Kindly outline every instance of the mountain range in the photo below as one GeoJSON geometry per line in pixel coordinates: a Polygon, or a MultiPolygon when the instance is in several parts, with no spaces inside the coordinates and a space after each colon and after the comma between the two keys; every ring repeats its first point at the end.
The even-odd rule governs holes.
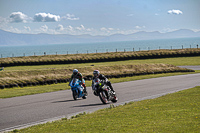
{"type": "Polygon", "coordinates": [[[157,31],[153,32],[148,32],[142,31],[131,34],[126,35],[122,34],[115,34],[108,36],[92,36],[87,34],[83,35],[79,35],[59,34],[43,34],[45,33],[37,34],[25,34],[13,33],[2,30],[0,30],[0,46],[19,45],[32,45],[51,44],[57,44],[76,43],[85,43],[98,42],[125,41],[142,40],[161,39],[183,38],[185,38],[200,37],[200,32],[195,32],[191,30],[185,29],[179,29],[181,30],[173,31],[174,32],[161,33],[157,31]]]}

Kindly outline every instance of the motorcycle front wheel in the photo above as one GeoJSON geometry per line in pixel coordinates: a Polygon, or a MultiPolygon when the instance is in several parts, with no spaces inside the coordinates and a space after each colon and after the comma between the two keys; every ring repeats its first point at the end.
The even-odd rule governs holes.
{"type": "Polygon", "coordinates": [[[101,91],[99,94],[100,100],[101,100],[103,104],[107,104],[108,102],[107,95],[106,97],[105,91],[101,91]]]}
{"type": "Polygon", "coordinates": [[[111,101],[114,103],[115,103],[119,100],[118,99],[115,95],[111,101]]]}
{"type": "Polygon", "coordinates": [[[77,100],[78,96],[77,92],[75,91],[77,90],[73,90],[73,94],[72,92],[73,98],[75,100],[77,100]]]}

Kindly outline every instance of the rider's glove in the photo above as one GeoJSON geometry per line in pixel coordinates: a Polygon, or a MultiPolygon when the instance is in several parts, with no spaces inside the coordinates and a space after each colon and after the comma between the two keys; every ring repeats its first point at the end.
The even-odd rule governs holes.
{"type": "Polygon", "coordinates": [[[105,83],[109,82],[108,81],[108,79],[106,77],[105,83]]]}

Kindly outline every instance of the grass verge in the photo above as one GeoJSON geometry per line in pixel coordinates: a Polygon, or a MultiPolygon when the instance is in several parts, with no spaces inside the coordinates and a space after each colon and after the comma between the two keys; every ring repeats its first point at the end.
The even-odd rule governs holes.
{"type": "Polygon", "coordinates": [[[200,116],[199,112],[200,108],[200,86],[194,88],[167,95],[154,99],[145,100],[137,102],[133,102],[123,105],[117,106],[119,107],[110,106],[110,108],[100,110],[90,114],[80,114],[69,119],[64,119],[50,123],[42,124],[27,128],[19,130],[15,130],[12,132],[36,133],[52,133],[57,132],[61,133],[70,132],[86,132],[90,133],[103,132],[147,132],[151,133],[152,132],[199,132],[200,128],[200,116]]]}
{"type": "MultiPolygon", "coordinates": [[[[21,87],[16,88],[2,89],[0,89],[0,98],[8,98],[20,96],[36,94],[42,93],[51,92],[62,90],[66,90],[71,88],[68,85],[68,83],[62,83],[60,84],[55,84],[49,85],[37,86],[27,87],[19,88],[21,87]]],[[[130,77],[120,78],[114,78],[110,79],[111,83],[116,83],[130,81],[145,79],[154,78],[170,76],[180,75],[187,74],[193,74],[194,72],[190,73],[186,72],[188,73],[169,73],[157,74],[143,75],[130,77]]],[[[87,87],[91,86],[91,81],[86,81],[86,85],[87,87]]],[[[194,73],[200,73],[200,69],[199,71],[197,71],[194,73]]]]}

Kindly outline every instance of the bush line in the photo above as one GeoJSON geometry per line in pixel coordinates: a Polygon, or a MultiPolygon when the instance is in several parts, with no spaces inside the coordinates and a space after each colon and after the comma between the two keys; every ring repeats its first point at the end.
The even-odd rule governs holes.
{"type": "MultiPolygon", "coordinates": [[[[0,89],[8,88],[19,87],[23,88],[24,87],[30,86],[47,85],[61,83],[65,83],[69,82],[69,78],[67,79],[58,79],[50,80],[46,80],[35,82],[29,82],[29,81],[21,83],[8,84],[4,85],[0,85],[0,89]]],[[[151,72],[135,73],[120,74],[112,75],[104,75],[108,78],[120,78],[127,77],[138,76],[142,75],[157,74],[167,73],[182,72],[195,72],[194,70],[190,70],[186,69],[184,70],[172,70],[168,71],[170,70],[163,71],[151,72]]],[[[92,75],[88,75],[83,78],[86,80],[90,80],[88,81],[92,80],[92,75]]]]}
{"type": "Polygon", "coordinates": [[[38,56],[18,57],[1,58],[0,61],[0,66],[3,67],[18,66],[37,65],[42,65],[61,64],[66,64],[85,63],[101,62],[118,61],[128,60],[139,59],[150,59],[161,58],[180,57],[195,56],[199,56],[200,54],[200,49],[181,49],[177,50],[155,50],[147,51],[127,52],[114,52],[106,53],[88,54],[60,55],[54,55],[38,56]]]}

